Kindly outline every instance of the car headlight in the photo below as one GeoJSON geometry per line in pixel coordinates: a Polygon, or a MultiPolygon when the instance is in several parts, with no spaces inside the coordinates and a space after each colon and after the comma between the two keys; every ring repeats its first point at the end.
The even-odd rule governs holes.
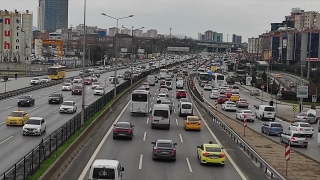
{"type": "Polygon", "coordinates": [[[27,101],[28,103],[30,102],[28,101],[27,101]]]}
{"type": "Polygon", "coordinates": [[[39,126],[37,129],[38,130],[40,130],[39,126]]]}

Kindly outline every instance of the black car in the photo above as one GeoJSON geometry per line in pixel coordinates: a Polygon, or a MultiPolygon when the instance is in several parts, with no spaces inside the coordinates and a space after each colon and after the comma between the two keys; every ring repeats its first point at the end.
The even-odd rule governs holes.
{"type": "Polygon", "coordinates": [[[175,161],[176,159],[176,147],[177,143],[175,143],[171,140],[158,139],[157,141],[151,142],[153,145],[153,152],[152,154],[153,160],[160,159],[167,159],[175,161]]]}
{"type": "Polygon", "coordinates": [[[133,137],[134,124],[133,126],[130,122],[119,122],[115,124],[114,123],[113,134],[113,139],[120,138],[129,138],[131,141],[133,137]]]}
{"type": "Polygon", "coordinates": [[[58,92],[55,92],[50,95],[48,100],[49,104],[55,104],[53,103],[61,104],[63,101],[63,96],[62,94],[58,92]]]}
{"type": "Polygon", "coordinates": [[[17,103],[18,107],[23,106],[33,106],[35,104],[35,100],[32,95],[27,95],[19,97],[18,101],[17,103]]]}
{"type": "Polygon", "coordinates": [[[96,73],[95,76],[98,78],[100,78],[100,73],[96,73]]]}

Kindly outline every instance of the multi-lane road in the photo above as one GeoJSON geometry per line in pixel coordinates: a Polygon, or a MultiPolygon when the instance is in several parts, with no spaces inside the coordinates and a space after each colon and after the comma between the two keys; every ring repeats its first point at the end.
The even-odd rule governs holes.
{"type": "MultiPolygon", "coordinates": [[[[0,115],[2,118],[0,121],[0,156],[1,162],[7,162],[5,163],[0,163],[0,173],[2,173],[9,169],[15,163],[39,144],[42,138],[44,138],[60,127],[74,116],[76,114],[61,114],[58,112],[60,105],[48,104],[48,97],[53,92],[61,92],[61,84],[27,93],[34,96],[35,100],[35,105],[30,107],[17,107],[18,96],[0,101],[0,115]],[[29,116],[44,117],[47,122],[47,132],[41,136],[22,136],[22,127],[6,126],[5,122],[9,113],[18,109],[28,112],[29,116]]],[[[106,93],[112,90],[115,87],[108,81],[108,77],[114,75],[114,71],[102,74],[98,80],[103,85],[108,84],[105,88],[106,93]]],[[[72,92],[62,91],[65,100],[71,100],[76,101],[79,112],[81,108],[81,101],[82,97],[77,95],[71,95],[72,92]]],[[[94,96],[91,86],[86,86],[85,94],[87,103],[90,104],[97,100],[100,97],[94,96]]],[[[67,72],[68,76],[66,77],[76,76],[80,72],[67,72]]],[[[128,69],[118,70],[118,73],[123,73],[128,69]]],[[[168,60],[168,63],[172,63],[174,60],[168,60]]],[[[124,82],[124,80],[120,79],[120,84],[124,82]]],[[[22,87],[17,84],[16,87],[22,87]]],[[[150,66],[146,63],[147,68],[150,66]]]]}
{"type": "MultiPolygon", "coordinates": [[[[308,138],[309,143],[308,148],[291,147],[300,152],[318,161],[320,161],[320,157],[318,156],[319,148],[319,144],[317,140],[317,136],[316,131],[318,129],[318,125],[316,124],[311,124],[311,126],[315,129],[315,133],[313,138],[308,138]]],[[[244,98],[248,100],[249,104],[249,108],[254,114],[255,110],[254,105],[258,105],[262,103],[261,102],[260,100],[254,97],[249,95],[249,92],[244,89],[240,88],[240,94],[241,98],[244,98]]],[[[258,132],[261,133],[261,128],[264,121],[257,119],[256,118],[255,122],[248,122],[248,126],[258,132]]],[[[209,95],[211,91],[204,91],[203,88],[198,85],[198,83],[195,83],[199,91],[203,91],[204,97],[204,98],[212,104],[214,104],[216,100],[217,99],[211,99],[210,100],[209,95]]],[[[285,132],[288,128],[289,127],[291,123],[282,120],[278,118],[276,118],[275,122],[281,123],[285,132]]],[[[235,112],[225,111],[223,112],[232,119],[236,121],[240,121],[235,119],[235,112]]],[[[280,142],[280,140],[279,136],[270,136],[264,135],[267,137],[276,141],[280,142]]],[[[278,105],[277,110],[277,111],[281,111],[281,106],[283,105],[278,105]]],[[[221,106],[219,104],[218,108],[222,111],[221,106]]],[[[267,105],[267,104],[268,103],[264,102],[263,103],[267,105]]]]}

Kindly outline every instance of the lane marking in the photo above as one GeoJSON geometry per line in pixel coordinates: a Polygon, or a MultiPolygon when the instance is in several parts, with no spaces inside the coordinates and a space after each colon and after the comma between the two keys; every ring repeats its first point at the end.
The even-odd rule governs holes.
{"type": "Polygon", "coordinates": [[[39,98],[41,98],[41,96],[36,97],[39,98]]]}
{"type": "Polygon", "coordinates": [[[139,165],[139,169],[142,169],[142,164],[143,158],[143,154],[140,155],[139,165]]]}
{"type": "Polygon", "coordinates": [[[58,108],[57,110],[52,113],[56,113],[60,110],[58,108]]]}
{"type": "MultiPolygon", "coordinates": [[[[244,175],[236,164],[226,150],[224,148],[224,152],[226,156],[239,175],[243,180],[247,180],[246,176],[244,175]]],[[[221,142],[218,139],[212,131],[206,122],[207,121],[202,121],[203,123],[206,127],[211,135],[220,146],[222,146],[221,142]]],[[[201,119],[205,119],[203,117],[196,106],[194,106],[199,115],[201,119]]]]}
{"type": "Polygon", "coordinates": [[[143,141],[147,140],[146,139],[146,136],[147,132],[144,132],[143,141]]]}
{"type": "Polygon", "coordinates": [[[190,162],[188,158],[186,158],[186,161],[190,172],[193,172],[190,162]]]}
{"type": "Polygon", "coordinates": [[[176,113],[176,110],[174,108],[174,113],[176,113]]]}
{"type": "Polygon", "coordinates": [[[9,137],[1,141],[0,144],[4,143],[5,142],[14,136],[9,136],[9,137]]]}
{"type": "Polygon", "coordinates": [[[40,107],[36,107],[32,109],[26,112],[28,113],[39,108],[40,107]]]}
{"type": "Polygon", "coordinates": [[[177,125],[179,125],[178,121],[179,120],[175,119],[177,125]]]}
{"type": "Polygon", "coordinates": [[[151,106],[153,103],[154,102],[151,102],[151,106]]]}
{"type": "Polygon", "coordinates": [[[1,124],[3,124],[7,122],[5,121],[4,121],[0,123],[1,124]]]}
{"type": "Polygon", "coordinates": [[[154,100],[154,97],[153,98],[154,100]]]}
{"type": "Polygon", "coordinates": [[[183,139],[181,134],[179,134],[180,141],[183,143],[183,139]]]}
{"type": "Polygon", "coordinates": [[[3,109],[6,109],[4,110],[11,108],[13,106],[9,106],[3,109]]]}
{"type": "MultiPolygon", "coordinates": [[[[96,149],[88,162],[80,175],[78,179],[78,180],[82,180],[86,177],[86,173],[89,171],[90,167],[101,149],[103,145],[107,139],[109,135],[112,131],[113,130],[113,126],[111,126],[108,131],[105,135],[96,149]]],[[[113,124],[117,123],[129,105],[130,105],[131,101],[129,101],[122,111],[120,113],[116,119],[113,124]]]]}
{"type": "Polygon", "coordinates": [[[148,124],[149,120],[149,118],[147,118],[146,124],[148,124]]]}

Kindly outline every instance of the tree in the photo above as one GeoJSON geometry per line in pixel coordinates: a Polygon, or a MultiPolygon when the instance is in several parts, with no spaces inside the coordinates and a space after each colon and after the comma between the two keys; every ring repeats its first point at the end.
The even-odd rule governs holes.
{"type": "Polygon", "coordinates": [[[90,58],[91,62],[94,64],[98,61],[102,60],[103,58],[103,48],[102,50],[101,46],[99,46],[95,45],[97,46],[93,46],[91,47],[90,58]]]}

